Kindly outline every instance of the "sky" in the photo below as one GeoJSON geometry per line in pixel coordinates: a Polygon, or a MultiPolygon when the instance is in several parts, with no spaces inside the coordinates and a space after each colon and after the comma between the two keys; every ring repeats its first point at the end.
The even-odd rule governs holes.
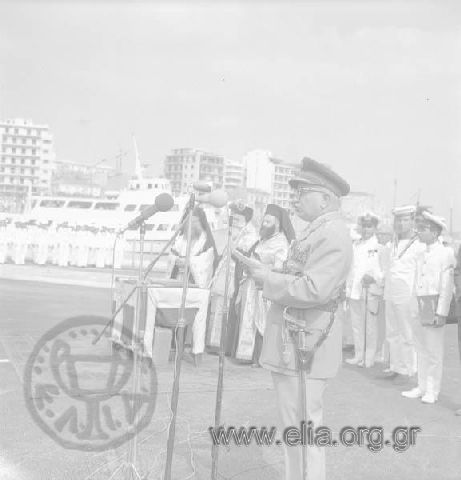
{"type": "Polygon", "coordinates": [[[91,163],[113,158],[120,149],[127,152],[123,167],[129,171],[134,167],[133,133],[143,162],[153,165],[154,174],[162,174],[164,157],[174,148],[191,147],[218,153],[232,160],[240,160],[248,150],[263,149],[288,162],[299,162],[306,155],[331,166],[349,181],[353,190],[373,193],[391,209],[397,179],[397,204],[419,201],[433,206],[435,213],[448,217],[453,204],[454,227],[461,230],[461,1],[346,1],[288,2],[264,1],[167,2],[99,1],[28,2],[0,0],[0,118],[25,118],[51,126],[58,158],[91,163]]]}

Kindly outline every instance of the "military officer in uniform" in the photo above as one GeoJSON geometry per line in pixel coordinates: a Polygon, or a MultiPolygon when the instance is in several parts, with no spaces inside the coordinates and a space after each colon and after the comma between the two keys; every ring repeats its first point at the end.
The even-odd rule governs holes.
{"type": "MultiPolygon", "coordinates": [[[[459,246],[457,256],[457,262],[454,273],[455,290],[456,308],[456,315],[458,318],[458,346],[460,358],[461,361],[461,246],[459,246]]],[[[461,408],[455,411],[456,415],[461,417],[461,408]]]]}
{"type": "Polygon", "coordinates": [[[385,278],[384,296],[385,300],[386,330],[386,338],[389,348],[389,355],[390,363],[389,368],[384,371],[386,379],[394,379],[401,383],[407,383],[411,376],[415,374],[417,369],[415,343],[411,326],[417,316],[417,304],[414,289],[414,283],[416,268],[416,258],[425,248],[414,231],[415,218],[417,213],[416,207],[410,205],[394,208],[393,213],[394,217],[395,241],[390,245],[385,278]]]}
{"type": "Polygon", "coordinates": [[[418,316],[412,326],[417,354],[418,368],[418,385],[411,390],[402,392],[403,396],[410,398],[421,398],[422,402],[432,404],[437,401],[441,386],[444,351],[444,332],[453,294],[453,272],[456,261],[452,249],[443,245],[439,240],[439,236],[446,227],[445,220],[426,211],[422,211],[422,218],[418,223],[417,228],[419,239],[426,247],[416,258],[416,264],[415,287],[418,305],[418,316]]]}
{"type": "MultiPolygon", "coordinates": [[[[339,211],[341,197],[349,193],[349,184],[327,166],[304,157],[299,175],[291,180],[290,184],[298,193],[298,199],[295,203],[295,212],[302,219],[311,223],[296,241],[292,242],[286,263],[282,272],[275,272],[260,264],[251,266],[250,274],[263,285],[263,295],[272,302],[268,313],[260,364],[271,372],[278,403],[278,408],[283,426],[299,426],[301,421],[312,422],[314,430],[323,423],[323,395],[328,379],[336,375],[342,360],[342,324],[335,315],[338,303],[343,299],[343,293],[352,261],[352,243],[349,230],[339,211]],[[305,382],[300,381],[299,368],[297,337],[290,326],[293,318],[304,328],[313,332],[323,332],[309,352],[310,359],[305,382]]],[[[295,447],[284,444],[285,480],[323,480],[325,476],[325,453],[323,448],[309,446],[304,451],[308,460],[304,463],[302,446],[295,447]]]]}
{"type": "Polygon", "coordinates": [[[370,212],[358,218],[362,238],[353,243],[353,263],[347,283],[346,294],[349,302],[354,340],[354,358],[345,360],[347,364],[369,367],[373,366],[377,349],[378,331],[378,316],[380,300],[383,288],[383,275],[379,259],[380,247],[376,235],[379,218],[370,212]]]}

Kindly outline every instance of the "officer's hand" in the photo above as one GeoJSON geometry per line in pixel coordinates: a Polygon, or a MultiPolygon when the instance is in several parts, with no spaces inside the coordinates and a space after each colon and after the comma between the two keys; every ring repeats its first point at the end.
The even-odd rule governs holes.
{"type": "Polygon", "coordinates": [[[433,326],[437,328],[444,326],[446,322],[446,316],[436,315],[435,314],[433,326]]]}
{"type": "Polygon", "coordinates": [[[372,284],[377,282],[375,280],[371,275],[365,274],[362,279],[362,283],[364,287],[368,287],[372,284]]]}

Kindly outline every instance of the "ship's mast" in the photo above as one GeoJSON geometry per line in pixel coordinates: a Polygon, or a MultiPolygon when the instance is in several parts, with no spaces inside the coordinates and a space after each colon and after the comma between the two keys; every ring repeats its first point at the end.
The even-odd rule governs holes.
{"type": "Polygon", "coordinates": [[[142,169],[139,157],[139,155],[136,140],[134,134],[132,136],[133,140],[135,156],[135,175],[136,179],[141,180],[143,179],[142,169]]]}

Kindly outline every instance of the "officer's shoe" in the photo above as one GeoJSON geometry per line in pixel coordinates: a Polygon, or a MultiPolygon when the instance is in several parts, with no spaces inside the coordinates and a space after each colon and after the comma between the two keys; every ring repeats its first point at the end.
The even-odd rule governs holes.
{"type": "MultiPolygon", "coordinates": [[[[417,387],[414,388],[408,391],[404,391],[400,394],[404,397],[409,398],[413,398],[413,399],[422,397],[423,396],[423,392],[417,387]]],[[[428,394],[424,395],[425,396],[428,394]]]]}
{"type": "Polygon", "coordinates": [[[437,395],[433,393],[428,392],[422,397],[421,401],[424,403],[429,404],[434,404],[437,400],[437,395]]]}
{"type": "Polygon", "coordinates": [[[356,365],[360,363],[361,361],[361,360],[355,357],[354,358],[348,359],[345,360],[346,363],[350,365],[356,365]]]}

